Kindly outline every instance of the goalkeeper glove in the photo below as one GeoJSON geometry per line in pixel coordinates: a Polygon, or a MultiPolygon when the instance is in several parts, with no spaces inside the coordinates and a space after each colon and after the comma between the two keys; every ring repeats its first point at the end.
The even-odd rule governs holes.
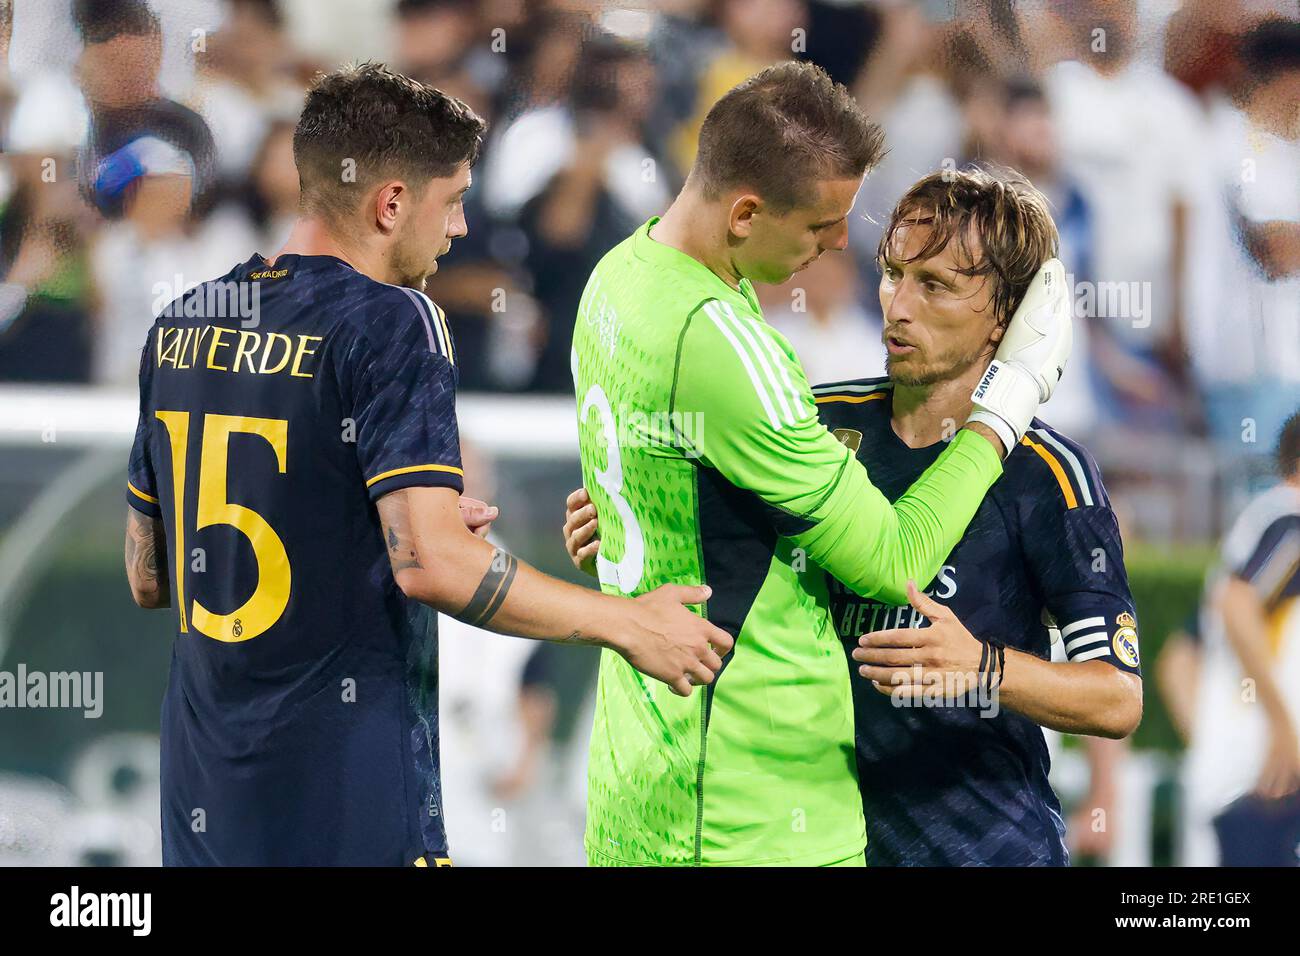
{"type": "Polygon", "coordinates": [[[1051,397],[1063,373],[1072,345],[1072,300],[1067,287],[1063,265],[1058,259],[1050,259],[1041,266],[1008,324],[993,360],[975,388],[972,398],[975,409],[966,421],[983,423],[997,434],[1009,455],[1027,431],[1039,405],[1051,397]]]}

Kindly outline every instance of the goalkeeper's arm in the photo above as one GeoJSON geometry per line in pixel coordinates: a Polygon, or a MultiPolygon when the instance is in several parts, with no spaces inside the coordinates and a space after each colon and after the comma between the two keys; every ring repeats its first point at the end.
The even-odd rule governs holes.
{"type": "Polygon", "coordinates": [[[783,338],[764,323],[733,312],[701,309],[694,313],[681,343],[672,411],[696,414],[702,438],[694,452],[736,486],[752,491],[771,507],[772,524],[825,570],[862,595],[905,604],[907,580],[928,583],[962,535],[991,484],[1001,475],[1000,456],[1015,445],[1031,421],[1039,396],[1045,399],[1055,385],[1068,352],[1068,314],[1062,313],[1063,274],[1050,280],[1047,298],[1036,288],[1052,263],[1045,265],[1010,323],[997,354],[996,388],[986,375],[971,422],[956,435],[936,461],[894,505],[871,483],[865,469],[818,421],[811,392],[795,355],[783,338]]]}

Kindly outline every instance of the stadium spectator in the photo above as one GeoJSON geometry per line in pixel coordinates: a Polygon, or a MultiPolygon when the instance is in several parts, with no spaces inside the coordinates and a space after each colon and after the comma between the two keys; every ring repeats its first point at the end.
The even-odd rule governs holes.
{"type": "MultiPolygon", "coordinates": [[[[700,75],[716,50],[725,42],[709,15],[712,0],[662,0],[655,11],[653,23],[647,32],[646,43],[657,77],[658,96],[647,126],[650,142],[667,142],[679,126],[691,117],[696,108],[696,87],[700,75]]],[[[675,169],[671,171],[679,183],[683,171],[675,169]]]]}
{"type": "Polygon", "coordinates": [[[249,173],[260,146],[265,142],[270,124],[280,118],[293,119],[302,103],[302,89],[290,72],[293,58],[284,31],[284,17],[277,0],[226,0],[226,17],[219,30],[208,39],[206,52],[198,57],[199,68],[192,99],[220,146],[215,158],[218,175],[226,181],[240,181],[249,173]]]}
{"type": "Polygon", "coordinates": [[[164,228],[187,217],[213,183],[216,149],[210,130],[197,114],[160,94],[157,81],[162,57],[161,33],[158,19],[143,0],[78,0],[74,14],[84,45],[76,71],[90,110],[90,131],[81,159],[81,183],[88,200],[107,218],[128,217],[145,228],[164,228]]]}
{"type": "Polygon", "coordinates": [[[666,209],[671,197],[656,160],[643,143],[643,128],[653,101],[653,70],[644,50],[613,39],[589,42],[572,93],[571,144],[560,167],[540,193],[523,209],[520,220],[529,240],[527,263],[534,282],[534,293],[549,323],[531,388],[538,391],[567,392],[573,389],[569,371],[572,331],[587,275],[603,255],[642,222],[666,209]]]}
{"type": "Polygon", "coordinates": [[[568,158],[572,149],[573,132],[568,100],[582,50],[581,35],[584,23],[569,12],[546,12],[530,24],[531,42],[515,75],[504,94],[498,124],[486,147],[480,183],[488,213],[503,220],[513,220],[525,203],[537,195],[568,158]]]}
{"type": "Polygon", "coordinates": [[[80,201],[74,171],[74,155],[84,136],[86,119],[80,96],[67,80],[49,73],[25,85],[11,114],[3,142],[7,170],[12,177],[12,192],[0,205],[0,380],[84,382],[89,378],[92,341],[92,298],[86,248],[94,217],[80,201]]]}
{"type": "Polygon", "coordinates": [[[718,21],[726,40],[708,60],[697,80],[693,114],[672,134],[671,157],[682,177],[693,165],[700,128],[710,108],[725,93],[739,83],[770,65],[794,58],[794,49],[799,30],[805,32],[808,20],[807,9],[803,0],[722,0],[718,5],[718,21]]]}
{"type": "Polygon", "coordinates": [[[1181,742],[1185,745],[1189,743],[1195,718],[1195,706],[1199,691],[1202,660],[1201,619],[1203,609],[1198,607],[1197,611],[1189,615],[1184,625],[1167,635],[1161,646],[1156,662],[1157,684],[1162,701],[1181,742]]]}
{"type": "MultiPolygon", "coordinates": [[[[215,255],[240,255],[236,241],[251,242],[259,249],[278,249],[286,239],[299,209],[299,182],[292,155],[293,120],[270,118],[263,139],[258,145],[249,170],[238,181],[229,184],[218,192],[212,210],[185,231],[216,243],[215,255]]],[[[107,234],[117,236],[120,231],[110,227],[107,234]]]]}
{"type": "Polygon", "coordinates": [[[160,21],[143,0],[78,0],[74,12],[85,45],[76,71],[90,110],[90,130],[80,157],[80,186],[90,202],[109,220],[92,249],[92,272],[103,294],[94,359],[94,380],[107,384],[127,385],[137,377],[140,343],[158,309],[206,276],[224,273],[250,243],[251,235],[238,215],[204,216],[215,180],[216,144],[201,116],[160,94],[157,81],[161,55],[160,21]]]}
{"type": "Polygon", "coordinates": [[[299,199],[299,183],[292,156],[292,142],[293,124],[292,120],[275,120],[269,127],[252,163],[249,174],[249,187],[246,192],[253,225],[260,236],[261,248],[273,249],[282,246],[288,235],[297,212],[299,199]]]}
{"type": "Polygon", "coordinates": [[[875,258],[880,237],[893,205],[918,177],[946,165],[954,169],[963,149],[965,123],[958,100],[952,92],[942,29],[931,22],[913,5],[882,6],[880,34],[852,87],[863,107],[884,129],[887,150],[878,167],[866,179],[856,201],[850,246],[867,290],[863,304],[872,314],[879,315],[878,299],[873,293],[881,276],[875,258]]]}
{"type": "Polygon", "coordinates": [[[486,17],[480,15],[474,0],[399,0],[394,9],[396,36],[395,58],[407,75],[442,88],[454,78],[456,87],[476,86],[484,95],[495,96],[505,79],[507,64],[505,57],[492,52],[486,17]]]}
{"type": "Polygon", "coordinates": [[[1095,288],[1086,312],[1099,332],[1104,327],[1117,349],[1095,349],[1102,388],[1097,406],[1110,420],[1155,430],[1176,431],[1197,421],[1189,393],[1184,334],[1183,282],[1187,265],[1188,223],[1205,172],[1204,129],[1190,93],[1139,54],[1135,4],[1130,0],[1089,0],[1059,8],[1056,34],[1062,47],[1044,82],[1056,113],[1065,170],[1079,182],[1095,213],[1095,288]]]}
{"type": "Polygon", "coordinates": [[[846,256],[823,256],[779,287],[756,286],[766,319],[786,337],[799,357],[808,380],[814,382],[836,381],[883,373],[886,357],[879,316],[871,313],[862,305],[863,293],[852,259],[846,256]]]}
{"type": "Polygon", "coordinates": [[[1240,49],[1246,81],[1212,103],[1217,194],[1205,227],[1194,236],[1203,263],[1190,330],[1190,353],[1204,395],[1210,434],[1226,454],[1266,449],[1268,438],[1300,403],[1300,173],[1300,113],[1300,22],[1270,19],[1243,36],[1240,49]]]}
{"type": "MultiPolygon", "coordinates": [[[[488,215],[483,186],[478,181],[465,198],[466,218],[472,225],[468,235],[458,240],[427,284],[427,292],[444,309],[462,358],[459,370],[461,387],[468,391],[518,389],[529,383],[536,361],[536,342],[540,326],[536,305],[526,291],[522,263],[524,238],[516,226],[488,215]]],[[[432,84],[467,103],[490,124],[495,120],[496,101],[507,60],[480,42],[488,37],[471,4],[460,0],[404,0],[396,6],[398,65],[402,72],[432,84]]]]}
{"type": "MultiPolygon", "coordinates": [[[[1000,88],[989,133],[977,146],[976,155],[1021,172],[1048,199],[1060,236],[1060,257],[1067,269],[1067,279],[1086,285],[1093,281],[1094,238],[1092,209],[1078,186],[1061,167],[1058,135],[1051,109],[1041,85],[1028,77],[1012,79],[1000,88]]],[[[1105,347],[1104,329],[1101,343],[1093,343],[1092,322],[1085,318],[1075,322],[1070,375],[1063,379],[1052,400],[1049,413],[1053,424],[1072,434],[1091,434],[1097,418],[1092,347],[1105,347]]]]}
{"type": "Polygon", "coordinates": [[[1255,4],[1241,0],[1186,0],[1172,13],[1167,24],[1164,54],[1164,67],[1166,72],[1199,95],[1209,95],[1219,88],[1235,86],[1240,82],[1242,67],[1237,55],[1239,26],[1249,17],[1247,8],[1255,4]]]}
{"type": "Polygon", "coordinates": [[[1209,609],[1204,620],[1199,686],[1185,777],[1187,800],[1184,863],[1192,865],[1296,865],[1300,833],[1300,648],[1300,529],[1300,414],[1298,410],[1286,423],[1278,438],[1276,461],[1279,483],[1253,500],[1224,539],[1219,563],[1207,587],[1209,609]]]}
{"type": "Polygon", "coordinates": [[[872,3],[843,3],[836,0],[808,0],[806,48],[802,55],[823,68],[837,82],[850,86],[878,41],[882,25],[884,4],[872,3]]]}

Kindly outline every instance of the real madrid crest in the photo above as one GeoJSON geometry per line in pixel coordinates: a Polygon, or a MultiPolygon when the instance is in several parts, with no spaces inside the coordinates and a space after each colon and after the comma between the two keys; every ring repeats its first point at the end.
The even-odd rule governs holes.
{"type": "Polygon", "coordinates": [[[1124,610],[1116,618],[1116,630],[1113,637],[1113,648],[1115,656],[1127,666],[1137,668],[1139,659],[1137,639],[1136,621],[1133,615],[1124,610]]]}
{"type": "Polygon", "coordinates": [[[839,428],[832,431],[833,436],[855,454],[858,452],[863,438],[863,433],[855,429],[843,428],[839,428]]]}

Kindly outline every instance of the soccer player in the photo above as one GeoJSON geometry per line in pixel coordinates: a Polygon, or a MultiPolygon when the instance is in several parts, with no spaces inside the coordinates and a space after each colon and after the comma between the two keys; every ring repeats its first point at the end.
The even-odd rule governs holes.
{"type": "Polygon", "coordinates": [[[1277,448],[1279,483],[1255,498],[1239,517],[1223,542],[1221,560],[1209,578],[1202,618],[1201,661],[1185,780],[1188,795],[1184,855],[1186,865],[1296,866],[1300,834],[1300,640],[1300,444],[1300,413],[1298,409],[1282,427],[1277,448]]]}
{"type": "MultiPolygon", "coordinates": [[[[631,601],[547,578],[471,532],[461,514],[462,477],[455,412],[456,352],[442,311],[420,291],[453,239],[467,234],[462,205],[485,126],[463,103],[375,64],[365,64],[322,77],[310,92],[293,140],[301,187],[301,214],[285,247],[271,260],[258,255],[186,293],[158,316],[140,358],[140,418],[129,465],[126,564],[133,595],[143,607],[175,606],[179,626],[161,719],[163,860],[166,864],[432,865],[447,858],[439,788],[435,608],[472,625],[534,638],[601,645],[684,696],[712,679],[731,636],[681,606],[707,600],[708,588],[671,586],[631,601]]],[[[469,523],[482,530],[489,512],[471,516],[469,523]]]]}
{"type": "MultiPolygon", "coordinates": [[[[1004,463],[1004,471],[924,595],[909,584],[908,603],[865,596],[829,577],[830,608],[852,676],[857,769],[867,832],[866,859],[870,865],[1064,864],[1067,860],[1060,807],[1048,783],[1048,753],[1040,727],[1119,738],[1137,726],[1142,706],[1134,609],[1124,570],[1119,534],[1095,465],[1082,447],[1036,421],[1004,463]],[[984,645],[965,628],[1006,645],[1000,685],[991,672],[984,684],[994,695],[977,693],[984,645]],[[1068,661],[1053,664],[1047,615],[1059,631],[1068,661]]],[[[881,244],[881,300],[889,376],[813,387],[821,422],[866,466],[880,491],[895,501],[939,458],[954,430],[970,413],[972,390],[984,375],[1016,305],[1033,306],[1065,292],[1026,294],[1043,280],[1038,268],[1056,254],[1057,236],[1043,197],[1021,179],[950,170],[921,179],[897,204],[881,244]]],[[[580,491],[571,496],[566,545],[579,566],[605,546],[593,540],[595,513],[580,491]]],[[[714,691],[726,691],[726,671],[714,691]]]]}
{"type": "Polygon", "coordinates": [[[605,590],[632,595],[669,579],[707,582],[714,590],[704,614],[737,638],[713,690],[688,703],[666,699],[612,655],[602,655],[590,758],[586,847],[592,864],[860,864],[865,833],[852,768],[850,691],[818,563],[861,594],[903,602],[908,579],[930,581],[1001,469],[1000,454],[1014,445],[1060,376],[1069,340],[1068,319],[1051,313],[1036,326],[1012,322],[980,387],[980,405],[923,477],[892,506],[869,482],[866,469],[819,423],[806,379],[789,344],[763,321],[751,282],[779,283],[826,251],[846,247],[848,213],[866,170],[880,156],[881,136],[845,91],[812,64],[789,63],[767,69],[726,94],[710,111],[702,128],[696,162],[672,207],[608,253],[593,272],[580,305],[572,352],[584,481],[604,522],[597,572],[605,590]]]}

